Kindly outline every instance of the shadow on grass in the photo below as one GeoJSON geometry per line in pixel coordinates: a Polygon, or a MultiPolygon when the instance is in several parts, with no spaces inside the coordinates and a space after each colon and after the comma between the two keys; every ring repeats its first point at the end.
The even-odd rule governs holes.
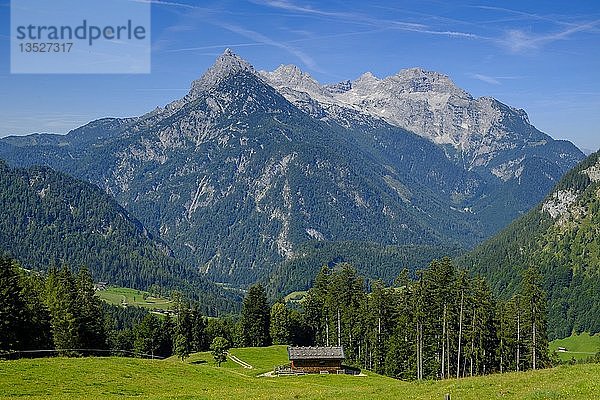
{"type": "Polygon", "coordinates": [[[198,360],[194,361],[190,362],[190,363],[195,365],[198,364],[205,364],[208,362],[205,360],[198,360]]]}

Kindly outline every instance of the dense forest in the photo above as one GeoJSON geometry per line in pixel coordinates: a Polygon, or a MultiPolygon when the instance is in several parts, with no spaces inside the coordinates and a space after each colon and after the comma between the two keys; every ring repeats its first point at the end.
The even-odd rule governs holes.
{"type": "Polygon", "coordinates": [[[44,167],[31,167],[27,169],[10,168],[0,160],[0,227],[0,247],[29,268],[42,270],[54,265],[86,266],[95,281],[108,281],[114,285],[168,292],[175,288],[198,300],[206,307],[204,311],[213,315],[220,311],[235,311],[239,300],[235,293],[226,292],[208,282],[194,269],[175,259],[168,246],[150,235],[141,223],[120,206],[115,200],[97,187],[44,167]]]}
{"type": "Polygon", "coordinates": [[[600,153],[594,153],[565,175],[542,203],[487,241],[457,260],[458,264],[488,279],[495,293],[505,297],[517,293],[521,273],[532,265],[538,266],[543,277],[544,287],[548,294],[549,321],[549,335],[551,339],[566,337],[573,333],[589,332],[593,334],[600,332],[600,280],[597,276],[600,272],[600,181],[597,174],[600,153]]]}
{"type": "Polygon", "coordinates": [[[311,345],[344,345],[347,365],[371,370],[400,379],[437,379],[541,368],[549,366],[546,297],[541,285],[542,277],[534,267],[526,270],[518,292],[509,301],[497,301],[483,278],[470,278],[465,270],[458,270],[449,258],[433,261],[429,267],[418,272],[416,280],[411,280],[405,269],[390,287],[377,280],[368,285],[350,264],[342,263],[330,268],[324,265],[302,303],[293,305],[279,301],[269,305],[264,287],[258,284],[250,287],[244,299],[241,314],[228,317],[208,318],[203,315],[199,304],[176,296],[175,317],[154,315],[141,310],[104,306],[94,292],[92,281],[86,268],[74,274],[69,268],[51,269],[46,276],[21,269],[15,262],[5,258],[1,260],[0,309],[3,323],[0,327],[0,349],[6,352],[33,349],[55,349],[62,355],[88,354],[90,349],[104,350],[109,353],[150,357],[165,357],[175,354],[183,359],[193,352],[213,349],[216,358],[226,346],[266,346],[272,344],[311,345]]]}
{"type": "Polygon", "coordinates": [[[45,274],[22,269],[14,260],[3,257],[0,262],[0,356],[23,355],[37,356],[55,353],[66,356],[89,355],[134,355],[144,357],[169,357],[178,346],[177,338],[189,331],[192,343],[187,345],[190,350],[208,349],[207,341],[215,336],[231,337],[232,323],[229,318],[208,318],[203,315],[197,302],[192,306],[181,297],[177,298],[176,318],[166,315],[157,315],[136,307],[118,307],[103,303],[96,294],[89,270],[82,268],[76,273],[67,267],[52,268],[45,274]]]}

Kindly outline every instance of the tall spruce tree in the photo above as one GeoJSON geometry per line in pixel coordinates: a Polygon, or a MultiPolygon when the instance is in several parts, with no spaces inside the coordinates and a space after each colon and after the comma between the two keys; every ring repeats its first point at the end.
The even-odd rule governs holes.
{"type": "Polygon", "coordinates": [[[67,349],[80,349],[80,345],[77,318],[77,292],[74,277],[69,267],[65,266],[61,269],[51,268],[46,281],[46,303],[51,315],[51,322],[53,341],[57,350],[65,350],[60,354],[67,355],[71,354],[67,349]]]}
{"type": "Polygon", "coordinates": [[[78,344],[81,348],[94,349],[105,349],[107,345],[107,336],[104,328],[104,316],[101,301],[95,294],[94,284],[89,271],[86,267],[82,267],[77,274],[75,286],[76,294],[75,312],[76,318],[78,340],[78,344]]]}
{"type": "Polygon", "coordinates": [[[536,369],[546,367],[549,361],[548,354],[547,315],[546,293],[543,287],[543,278],[536,266],[531,266],[524,272],[522,284],[522,295],[525,308],[525,313],[527,322],[524,327],[527,334],[527,345],[529,368],[536,369]]]}
{"type": "Polygon", "coordinates": [[[19,275],[11,259],[0,257],[0,351],[17,350],[23,348],[23,341],[25,333],[25,319],[26,307],[21,295],[22,288],[20,282],[19,275]]]}
{"type": "Polygon", "coordinates": [[[243,301],[243,303],[239,325],[240,343],[242,346],[253,347],[270,346],[271,340],[269,335],[270,319],[270,309],[268,305],[264,287],[259,284],[251,286],[243,301]]]}
{"type": "Polygon", "coordinates": [[[44,302],[45,287],[43,277],[37,273],[33,273],[21,272],[21,297],[25,305],[25,312],[26,330],[24,338],[23,348],[31,350],[42,349],[51,349],[54,347],[52,339],[52,335],[49,310],[44,302]]]}
{"type": "Polygon", "coordinates": [[[273,344],[283,345],[284,344],[289,344],[292,335],[291,330],[290,310],[281,302],[277,302],[271,307],[270,316],[270,334],[273,344]]]}

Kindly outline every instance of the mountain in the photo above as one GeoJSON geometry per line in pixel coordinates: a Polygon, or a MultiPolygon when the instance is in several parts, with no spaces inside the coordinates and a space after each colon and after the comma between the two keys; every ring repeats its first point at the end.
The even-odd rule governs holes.
{"type": "Polygon", "coordinates": [[[546,198],[528,213],[460,259],[460,264],[490,279],[497,293],[507,296],[515,292],[523,270],[531,264],[539,266],[544,276],[549,302],[549,335],[554,338],[567,337],[573,332],[587,331],[593,333],[600,332],[600,237],[600,151],[591,155],[564,176],[546,198]]]}
{"type": "Polygon", "coordinates": [[[393,279],[402,267],[417,268],[441,252],[456,254],[463,248],[472,247],[544,195],[545,181],[535,182],[541,170],[549,180],[557,179],[581,154],[573,145],[550,140],[536,146],[527,141],[510,144],[523,167],[517,178],[504,180],[456,161],[447,148],[385,119],[363,104],[325,103],[325,97],[348,96],[362,86],[354,82],[323,87],[293,66],[269,76],[258,72],[247,62],[227,49],[201,78],[193,82],[187,96],[137,118],[121,119],[110,118],[94,121],[63,136],[35,135],[0,139],[0,155],[16,166],[47,165],[99,186],[173,249],[175,257],[197,268],[207,279],[242,286],[257,280],[270,281],[273,273],[290,278],[291,285],[300,286],[320,268],[312,263],[344,258],[357,261],[366,277],[393,279]],[[393,254],[398,263],[381,270],[379,261],[384,254],[393,254]],[[276,80],[289,82],[292,75],[297,75],[296,86],[306,88],[306,92],[286,88],[276,80]]]}
{"type": "Polygon", "coordinates": [[[367,72],[354,81],[346,81],[331,85],[321,85],[308,74],[292,65],[282,66],[271,72],[261,71],[261,75],[293,103],[315,117],[335,121],[343,125],[353,125],[365,115],[381,119],[390,124],[413,132],[442,147],[448,158],[465,170],[476,172],[493,186],[487,199],[472,205],[474,211],[491,222],[486,233],[492,233],[536,204],[568,169],[584,158],[584,154],[570,142],[554,140],[531,125],[525,111],[508,106],[490,97],[475,98],[457,86],[446,75],[417,68],[402,70],[395,75],[380,79],[367,72]],[[355,118],[347,118],[348,113],[355,113],[355,118]]]}
{"type": "Polygon", "coordinates": [[[143,289],[155,288],[165,290],[177,288],[201,300],[207,309],[233,310],[236,306],[231,296],[227,297],[215,286],[207,282],[194,271],[174,259],[168,246],[161,241],[153,238],[143,226],[108,195],[96,187],[45,167],[33,167],[26,169],[12,169],[0,160],[0,227],[0,247],[27,267],[42,270],[65,264],[75,268],[87,266],[95,279],[117,285],[143,289]]]}

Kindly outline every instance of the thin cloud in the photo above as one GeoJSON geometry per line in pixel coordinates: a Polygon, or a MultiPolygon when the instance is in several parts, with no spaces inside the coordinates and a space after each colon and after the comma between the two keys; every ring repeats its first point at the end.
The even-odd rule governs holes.
{"type": "Polygon", "coordinates": [[[170,6],[183,8],[194,9],[203,9],[205,8],[184,3],[175,2],[158,0],[131,0],[131,1],[139,3],[155,4],[156,5],[170,6]]]}
{"type": "Polygon", "coordinates": [[[227,24],[220,24],[221,27],[232,32],[233,32],[262,44],[268,45],[282,49],[295,56],[302,61],[303,64],[315,71],[320,72],[319,68],[315,62],[311,57],[300,50],[292,46],[287,43],[274,40],[258,32],[243,28],[235,25],[227,24]]]}
{"type": "Polygon", "coordinates": [[[266,45],[263,43],[252,42],[250,43],[223,44],[215,45],[195,47],[181,48],[174,49],[164,50],[165,53],[174,52],[191,52],[208,50],[215,49],[236,48],[241,47],[262,46],[266,45]]]}
{"type": "Polygon", "coordinates": [[[600,25],[600,20],[574,25],[567,29],[561,31],[548,34],[540,34],[538,35],[515,29],[507,31],[505,37],[498,41],[514,53],[519,53],[530,50],[536,50],[550,43],[560,40],[564,40],[577,33],[582,32],[591,31],[600,25]]]}
{"type": "Polygon", "coordinates": [[[575,25],[571,22],[568,22],[560,20],[555,16],[549,16],[526,12],[518,10],[500,7],[478,5],[480,6],[472,6],[472,7],[485,10],[496,11],[517,15],[523,18],[544,21],[553,23],[558,25],[569,26],[575,25]]]}
{"type": "Polygon", "coordinates": [[[360,14],[343,12],[326,11],[312,7],[298,5],[286,0],[273,0],[259,1],[255,0],[254,3],[275,8],[298,13],[323,17],[328,17],[341,20],[348,22],[390,29],[433,35],[439,35],[451,37],[477,39],[488,39],[473,33],[435,29],[427,25],[420,23],[383,19],[375,18],[360,14]]]}
{"type": "Polygon", "coordinates": [[[501,85],[503,80],[510,80],[523,79],[523,76],[491,76],[479,73],[474,73],[469,75],[475,79],[479,80],[483,82],[495,85],[501,85]]]}
{"type": "Polygon", "coordinates": [[[500,81],[493,77],[481,74],[473,74],[472,77],[483,82],[495,85],[500,85],[501,83],[500,81]]]}

